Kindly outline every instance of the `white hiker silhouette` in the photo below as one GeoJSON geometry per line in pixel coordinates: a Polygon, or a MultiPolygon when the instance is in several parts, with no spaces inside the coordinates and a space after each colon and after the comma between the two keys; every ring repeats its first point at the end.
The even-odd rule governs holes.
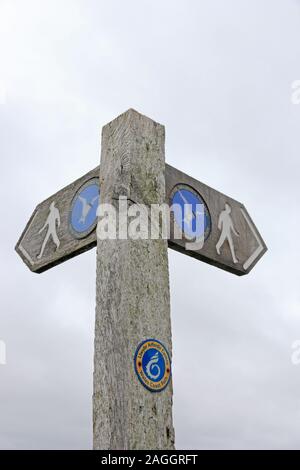
{"type": "Polygon", "coordinates": [[[78,196],[79,199],[82,204],[82,211],[81,216],[79,222],[83,224],[84,224],[88,215],[94,204],[99,197],[99,196],[94,197],[90,202],[87,202],[87,199],[81,196],[78,196]]]}
{"type": "Polygon", "coordinates": [[[52,239],[55,244],[57,249],[59,248],[60,242],[57,235],[56,228],[60,226],[60,215],[59,211],[55,206],[55,201],[53,201],[50,206],[49,210],[49,214],[47,218],[45,223],[38,233],[41,234],[48,225],[48,229],[39,254],[36,259],[41,259],[43,255],[46,245],[50,237],[52,237],[52,239]]]}
{"type": "Polygon", "coordinates": [[[230,215],[231,211],[231,206],[226,203],[225,208],[221,213],[219,217],[218,224],[218,229],[221,230],[221,235],[216,247],[217,252],[220,256],[220,250],[224,243],[227,238],[234,264],[238,263],[238,259],[236,258],[234,246],[232,238],[232,231],[237,237],[240,234],[235,230],[232,219],[230,215]]]}

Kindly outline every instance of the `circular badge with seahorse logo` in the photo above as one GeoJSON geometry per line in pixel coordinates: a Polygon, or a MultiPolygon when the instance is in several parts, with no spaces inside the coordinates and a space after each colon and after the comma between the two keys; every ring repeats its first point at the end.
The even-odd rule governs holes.
{"type": "Polygon", "coordinates": [[[166,388],[169,382],[171,374],[171,363],[169,355],[164,345],[159,341],[155,339],[148,339],[139,344],[134,357],[134,365],[136,373],[143,386],[152,392],[159,392],[166,388]]]}

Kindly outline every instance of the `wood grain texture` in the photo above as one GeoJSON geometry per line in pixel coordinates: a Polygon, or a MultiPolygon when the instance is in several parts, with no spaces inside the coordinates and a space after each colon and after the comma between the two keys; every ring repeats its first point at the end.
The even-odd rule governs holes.
{"type": "MultiPolygon", "coordinates": [[[[139,343],[148,338],[155,338],[163,343],[171,356],[172,352],[171,334],[169,282],[167,246],[167,240],[98,240],[97,249],[97,291],[95,337],[94,392],[93,406],[94,414],[94,449],[174,449],[174,433],[172,419],[172,380],[162,392],[152,393],[144,388],[139,381],[134,370],[134,355],[139,343]]],[[[164,127],[133,110],[130,110],[103,128],[101,160],[101,202],[113,203],[120,194],[125,195],[131,200],[149,205],[154,202],[162,203],[165,199],[164,127]]]]}
{"type": "MultiPolygon", "coordinates": [[[[257,248],[257,240],[253,234],[241,210],[242,209],[254,226],[253,222],[244,205],[228,196],[208,186],[167,164],[164,172],[162,167],[158,167],[158,175],[154,184],[148,176],[149,169],[146,164],[141,175],[138,168],[135,175],[130,175],[130,147],[126,147],[128,143],[128,127],[125,123],[123,129],[114,130],[116,138],[125,143],[115,171],[119,173],[116,187],[112,187],[112,180],[103,167],[100,178],[104,197],[112,191],[114,200],[120,195],[126,196],[133,202],[137,203],[145,199],[145,203],[149,205],[153,199],[157,204],[155,197],[156,185],[163,185],[162,175],[165,175],[165,202],[171,205],[171,196],[177,185],[185,185],[199,193],[207,205],[212,221],[212,232],[201,250],[195,251],[186,250],[184,239],[174,239],[172,232],[168,244],[170,248],[227,271],[240,276],[249,273],[268,249],[256,227],[257,235],[262,246],[262,251],[248,268],[244,269],[243,264],[257,248]],[[234,265],[227,242],[224,245],[221,255],[217,255],[216,246],[220,233],[218,229],[218,218],[220,213],[224,208],[225,203],[229,203],[232,208],[232,219],[241,237],[234,238],[239,263],[234,265]],[[142,176],[146,179],[145,186],[140,188],[138,182],[142,176]]],[[[16,246],[16,250],[28,267],[34,272],[40,273],[83,252],[97,246],[96,230],[83,239],[76,239],[70,231],[68,225],[70,205],[75,193],[88,180],[99,176],[99,166],[38,205],[27,225],[16,246]],[[61,226],[58,232],[61,244],[56,252],[54,244],[50,241],[45,251],[45,255],[40,262],[37,258],[44,236],[37,233],[45,220],[52,200],[56,202],[61,214],[61,226]]],[[[116,148],[111,148],[112,157],[115,158],[116,148]]],[[[156,145],[148,143],[147,152],[151,152],[151,146],[156,145]]],[[[108,138],[104,134],[102,139],[108,138]]]]}
{"type": "Polygon", "coordinates": [[[196,191],[202,198],[206,204],[210,214],[212,226],[211,232],[202,249],[195,251],[186,250],[186,239],[174,239],[172,233],[168,242],[170,248],[227,271],[240,276],[248,274],[267,250],[265,243],[254,224],[243,204],[228,196],[204,184],[192,177],[180,171],[169,165],[166,165],[166,202],[171,205],[171,197],[175,189],[179,185],[183,185],[196,191]],[[217,254],[216,246],[220,236],[220,231],[218,227],[219,214],[223,211],[226,203],[230,205],[232,210],[231,215],[234,226],[239,234],[239,237],[233,236],[238,263],[234,264],[230,251],[228,243],[225,242],[220,255],[217,254]],[[257,248],[258,242],[251,230],[242,212],[245,213],[255,228],[256,233],[262,248],[261,252],[246,270],[243,266],[244,263],[257,248]]]}
{"type": "Polygon", "coordinates": [[[73,235],[69,228],[69,216],[72,200],[77,191],[88,181],[99,176],[99,166],[71,184],[67,186],[39,204],[34,211],[25,229],[16,245],[15,249],[32,272],[40,273],[46,270],[96,246],[96,230],[92,231],[89,235],[81,239],[76,239],[73,235]],[[51,238],[46,246],[42,259],[37,259],[46,232],[38,233],[47,218],[50,205],[54,200],[60,213],[61,224],[57,231],[60,242],[60,246],[57,250],[51,238]]]}
{"type": "Polygon", "coordinates": [[[101,165],[96,168],[41,203],[37,206],[16,246],[16,250],[24,262],[33,272],[40,273],[97,245],[97,269],[93,411],[94,449],[173,449],[175,444],[172,416],[172,379],[163,392],[153,394],[142,386],[135,374],[133,359],[137,347],[145,339],[154,338],[162,342],[172,358],[169,281],[167,247],[171,248],[237,275],[248,274],[268,249],[243,204],[219,192],[165,163],[164,150],[165,135],[163,126],[131,109],[102,128],[101,165]],[[179,184],[189,187],[200,195],[207,205],[212,224],[211,232],[200,251],[186,250],[186,240],[175,239],[172,233],[169,240],[97,240],[96,229],[83,238],[75,238],[69,227],[70,208],[75,195],[84,184],[94,178],[100,178],[100,201],[111,203],[118,209],[117,200],[120,196],[126,196],[131,203],[152,204],[172,203],[172,195],[179,184]],[[234,239],[238,262],[234,264],[227,241],[223,247],[220,256],[215,249],[220,235],[218,219],[226,203],[231,205],[233,223],[240,236],[234,239]],[[57,231],[60,242],[58,250],[51,239],[47,245],[42,259],[38,259],[45,234],[39,232],[49,213],[49,207],[53,201],[60,213],[61,223],[57,231]],[[253,259],[259,245],[262,249],[253,259]]]}

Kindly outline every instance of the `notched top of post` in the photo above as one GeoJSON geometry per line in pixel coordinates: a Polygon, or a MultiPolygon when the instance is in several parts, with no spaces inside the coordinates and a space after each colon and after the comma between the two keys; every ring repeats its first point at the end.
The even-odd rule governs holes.
{"type": "Polygon", "coordinates": [[[99,185],[101,190],[101,203],[116,203],[120,196],[126,196],[131,203],[148,205],[166,203],[171,207],[176,200],[178,205],[191,204],[191,211],[175,221],[182,229],[183,237],[178,238],[172,230],[172,223],[168,243],[171,248],[210,264],[240,276],[249,273],[267,249],[261,236],[243,204],[164,163],[165,127],[131,108],[102,128],[101,171],[98,167],[55,194],[37,206],[16,246],[16,250],[29,268],[34,272],[40,273],[76,255],[96,246],[96,205],[99,198],[99,185]],[[187,233],[197,217],[198,202],[204,209],[203,245],[199,248],[187,246],[187,233]],[[71,223],[74,212],[76,216],[75,227],[71,223]],[[95,191],[95,185],[98,189],[98,199],[95,191]]]}
{"type": "Polygon", "coordinates": [[[102,133],[100,185],[103,190],[102,195],[102,202],[109,203],[125,195],[131,202],[149,205],[161,203],[161,194],[165,192],[165,171],[164,160],[165,130],[164,126],[141,114],[133,109],[130,109],[103,127],[102,133]]]}

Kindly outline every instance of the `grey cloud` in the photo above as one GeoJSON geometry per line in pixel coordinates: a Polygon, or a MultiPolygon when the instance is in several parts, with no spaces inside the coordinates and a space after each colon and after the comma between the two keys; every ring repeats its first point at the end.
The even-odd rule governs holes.
{"type": "Polygon", "coordinates": [[[2,181],[0,188],[1,250],[1,291],[0,338],[7,343],[7,366],[0,366],[0,448],[90,448],[92,444],[92,373],[95,294],[95,250],[41,275],[30,274],[12,249],[36,204],[98,164],[101,127],[130,106],[166,125],[166,160],[181,170],[245,203],[268,245],[269,251],[248,277],[239,278],[174,252],[169,252],[174,352],[174,411],[177,448],[299,448],[300,415],[300,367],[293,366],[290,359],[292,341],[300,339],[299,250],[299,133],[300,107],[290,103],[291,82],[300,78],[300,3],[292,0],[196,1],[184,2],[132,1],[43,1],[2,1],[0,8],[1,80],[7,88],[6,104],[0,104],[0,138],[2,181]]]}

